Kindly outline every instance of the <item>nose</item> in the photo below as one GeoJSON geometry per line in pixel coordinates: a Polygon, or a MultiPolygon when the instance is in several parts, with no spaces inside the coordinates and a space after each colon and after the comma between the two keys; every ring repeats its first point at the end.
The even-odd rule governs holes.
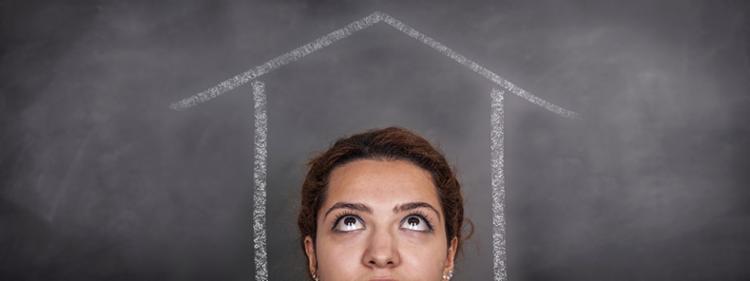
{"type": "Polygon", "coordinates": [[[379,232],[375,232],[369,237],[368,246],[363,256],[362,262],[365,266],[373,268],[390,268],[398,266],[400,263],[400,256],[396,241],[391,233],[387,231],[381,231],[379,232]]]}

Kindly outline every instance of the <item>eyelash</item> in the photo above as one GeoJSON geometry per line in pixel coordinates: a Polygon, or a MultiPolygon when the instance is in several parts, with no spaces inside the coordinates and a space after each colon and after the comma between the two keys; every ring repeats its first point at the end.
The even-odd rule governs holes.
{"type": "MultiPolygon", "coordinates": [[[[418,210],[414,210],[405,216],[399,223],[403,223],[407,218],[414,216],[418,217],[424,221],[427,225],[430,233],[434,230],[433,225],[430,220],[428,220],[426,215],[422,211],[418,210]]],[[[331,227],[331,230],[336,231],[336,227],[340,222],[344,218],[349,216],[353,217],[359,221],[360,223],[364,224],[364,221],[357,215],[353,212],[349,211],[344,211],[336,216],[331,227]]]]}
{"type": "Polygon", "coordinates": [[[418,210],[415,210],[411,212],[401,220],[401,224],[402,223],[407,219],[410,217],[414,216],[418,217],[424,221],[427,225],[428,229],[428,232],[432,232],[433,230],[433,226],[431,222],[427,218],[427,217],[422,211],[418,210]]]}
{"type": "Polygon", "coordinates": [[[336,229],[336,227],[340,222],[343,218],[350,216],[355,218],[356,219],[361,223],[364,224],[362,219],[357,215],[354,213],[350,211],[345,211],[340,214],[337,215],[331,227],[331,230],[339,232],[336,229]]]}

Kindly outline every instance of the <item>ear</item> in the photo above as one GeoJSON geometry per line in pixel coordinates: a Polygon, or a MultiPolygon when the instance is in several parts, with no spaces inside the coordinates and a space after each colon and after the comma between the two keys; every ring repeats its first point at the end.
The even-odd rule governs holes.
{"type": "Polygon", "coordinates": [[[449,246],[447,255],[446,260],[444,272],[448,272],[453,271],[454,267],[454,263],[455,257],[457,251],[458,243],[458,239],[457,237],[453,237],[451,241],[449,246]]]}
{"type": "Polygon", "coordinates": [[[315,251],[315,245],[310,235],[304,237],[304,245],[306,256],[307,254],[309,271],[311,275],[316,272],[317,268],[317,263],[315,251]]]}

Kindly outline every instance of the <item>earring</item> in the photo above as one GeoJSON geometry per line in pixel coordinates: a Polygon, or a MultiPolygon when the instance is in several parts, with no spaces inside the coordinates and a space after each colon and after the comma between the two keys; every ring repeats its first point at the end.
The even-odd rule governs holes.
{"type": "Polygon", "coordinates": [[[453,275],[453,271],[451,270],[452,271],[448,271],[448,272],[443,274],[443,277],[442,275],[443,280],[447,281],[451,279],[453,275]]]}
{"type": "Polygon", "coordinates": [[[319,281],[319,278],[316,273],[314,273],[313,272],[312,277],[314,281],[319,281]]]}

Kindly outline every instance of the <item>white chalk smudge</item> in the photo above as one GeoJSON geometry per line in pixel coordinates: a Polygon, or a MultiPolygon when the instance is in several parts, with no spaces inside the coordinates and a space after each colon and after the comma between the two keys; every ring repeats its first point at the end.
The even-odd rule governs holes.
{"type": "Polygon", "coordinates": [[[490,135],[491,167],[492,205],[493,271],[495,281],[507,281],[507,273],[505,229],[506,220],[504,215],[505,203],[504,155],[504,92],[499,89],[493,89],[491,93],[491,131],[490,135]]]}
{"type": "Polygon", "coordinates": [[[456,52],[432,38],[427,36],[398,20],[384,13],[377,11],[368,16],[353,22],[344,27],[319,38],[311,42],[222,82],[207,90],[172,104],[171,108],[177,110],[183,110],[207,101],[244,84],[279,67],[298,60],[339,40],[346,38],[356,32],[367,28],[379,22],[383,21],[399,31],[427,45],[493,82],[510,92],[561,116],[569,118],[580,118],[579,114],[556,105],[530,93],[475,62],[456,52]]]}
{"type": "Polygon", "coordinates": [[[80,144],[72,161],[67,165],[67,169],[63,177],[60,181],[60,186],[52,202],[52,205],[46,216],[47,220],[51,222],[54,220],[60,203],[63,199],[67,195],[70,183],[70,179],[73,174],[79,170],[80,163],[83,155],[90,141],[95,129],[90,129],[84,139],[80,144]]]}
{"type": "Polygon", "coordinates": [[[266,195],[267,161],[267,123],[265,85],[261,82],[255,80],[252,84],[254,103],[254,127],[255,131],[254,142],[254,170],[253,175],[254,179],[253,206],[253,239],[255,270],[255,280],[260,281],[268,281],[266,241],[266,231],[265,227],[266,219],[266,195]]]}

